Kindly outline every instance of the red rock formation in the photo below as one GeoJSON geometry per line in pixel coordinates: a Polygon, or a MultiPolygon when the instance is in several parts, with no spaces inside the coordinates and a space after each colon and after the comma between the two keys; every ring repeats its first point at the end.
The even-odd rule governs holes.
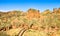
{"type": "Polygon", "coordinates": [[[57,8],[54,8],[53,11],[53,13],[57,13],[57,8]]]}
{"type": "Polygon", "coordinates": [[[27,15],[28,20],[29,19],[36,18],[40,18],[40,14],[39,10],[31,9],[29,9],[27,15]]]}

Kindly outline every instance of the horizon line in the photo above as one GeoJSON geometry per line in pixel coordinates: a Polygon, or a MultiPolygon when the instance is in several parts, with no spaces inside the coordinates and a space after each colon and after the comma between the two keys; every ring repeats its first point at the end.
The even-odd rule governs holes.
{"type": "MultiPolygon", "coordinates": [[[[26,12],[27,10],[22,10],[20,9],[20,10],[19,9],[13,9],[13,10],[0,10],[0,12],[9,12],[9,11],[23,11],[23,12],[26,12]]],[[[39,9],[36,9],[36,10],[39,10],[40,12],[43,12],[48,9],[45,9],[45,10],[39,10],[39,9]]],[[[49,9],[51,11],[53,11],[54,8],[51,10],[49,9]]],[[[31,8],[31,9],[35,9],[35,8],[31,8]]],[[[56,8],[56,9],[59,9],[59,8],[56,8]]],[[[28,9],[29,10],[29,9],[28,9]]]]}

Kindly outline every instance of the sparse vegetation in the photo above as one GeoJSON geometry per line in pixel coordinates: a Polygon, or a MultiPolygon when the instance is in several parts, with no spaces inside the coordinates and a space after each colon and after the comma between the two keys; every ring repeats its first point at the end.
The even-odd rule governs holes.
{"type": "Polygon", "coordinates": [[[26,31],[23,34],[22,36],[60,36],[60,8],[58,9],[55,8],[55,9],[53,9],[53,11],[51,11],[48,9],[43,12],[40,13],[40,11],[35,9],[30,9],[27,12],[17,11],[16,10],[15,11],[9,11],[9,12],[0,12],[0,31],[1,33],[0,34],[1,34],[1,36],[5,36],[5,34],[8,34],[6,36],[17,36],[19,32],[21,31],[22,28],[24,30],[26,29],[26,31]],[[31,27],[30,25],[32,25],[31,27]],[[4,34],[3,32],[5,32],[4,34]],[[4,31],[2,32],[2,31],[4,31]],[[33,25],[32,24],[33,24],[33,25]],[[29,28],[30,27],[30,28],[29,28]],[[3,34],[2,33],[3,33],[3,34]],[[34,34],[33,34],[34,33],[34,34]]]}

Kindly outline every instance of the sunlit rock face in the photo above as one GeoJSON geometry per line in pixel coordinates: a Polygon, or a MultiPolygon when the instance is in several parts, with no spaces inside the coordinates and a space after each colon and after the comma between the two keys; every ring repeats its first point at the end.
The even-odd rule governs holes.
{"type": "Polygon", "coordinates": [[[54,8],[53,11],[52,15],[53,14],[55,14],[60,15],[60,8],[54,8]]]}
{"type": "Polygon", "coordinates": [[[57,8],[54,8],[53,11],[53,13],[57,13],[57,8]]]}
{"type": "Polygon", "coordinates": [[[35,9],[29,9],[27,14],[27,18],[31,19],[34,18],[40,18],[40,11],[35,9]]]}
{"type": "Polygon", "coordinates": [[[60,8],[58,8],[58,12],[60,13],[60,8]]]}

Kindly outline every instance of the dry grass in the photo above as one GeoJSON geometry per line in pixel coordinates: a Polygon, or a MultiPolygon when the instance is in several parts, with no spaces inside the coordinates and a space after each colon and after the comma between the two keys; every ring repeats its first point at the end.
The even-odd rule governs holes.
{"type": "Polygon", "coordinates": [[[6,31],[8,35],[13,36],[17,35],[22,28],[15,28],[17,29],[13,29],[6,31]]]}

